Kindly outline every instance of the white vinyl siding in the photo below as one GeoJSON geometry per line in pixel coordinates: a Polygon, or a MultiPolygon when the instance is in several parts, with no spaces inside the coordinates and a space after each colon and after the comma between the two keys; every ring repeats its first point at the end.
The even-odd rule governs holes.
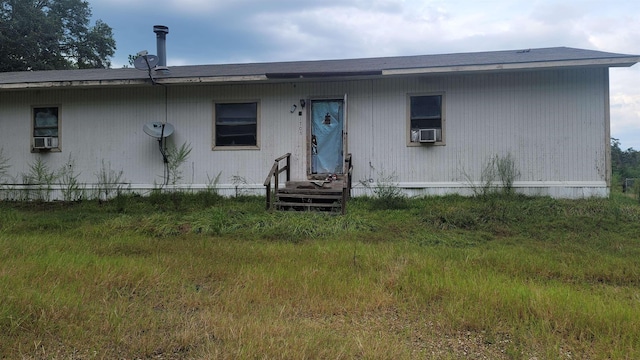
{"type": "Polygon", "coordinates": [[[581,68],[575,69],[473,74],[447,74],[358,80],[304,81],[210,85],[175,85],[167,87],[167,106],[163,87],[142,87],[35,90],[0,92],[0,116],[3,128],[0,139],[5,154],[11,161],[10,175],[18,178],[39,155],[30,152],[27,139],[33,137],[32,122],[28,121],[34,104],[64,104],[64,156],[43,157],[51,169],[59,169],[71,156],[80,170],[79,183],[93,184],[103,161],[115,171],[122,170],[123,178],[133,188],[152,188],[163,175],[164,165],[156,141],[142,132],[143,124],[153,121],[169,121],[176,129],[167,142],[179,146],[187,141],[193,151],[181,167],[184,188],[196,189],[205,187],[218,174],[220,192],[232,194],[245,186],[260,195],[264,190],[262,184],[275,158],[291,151],[292,179],[305,179],[307,163],[307,111],[290,113],[291,107],[302,99],[332,97],[348,93],[348,151],[353,154],[355,194],[363,190],[358,187],[360,181],[378,181],[391,174],[399,185],[416,193],[442,193],[468,188],[468,178],[479,181],[483,166],[492,156],[512,154],[521,173],[514,187],[534,193],[573,197],[593,189],[598,195],[606,190],[607,168],[606,152],[608,147],[606,98],[608,86],[607,69],[581,68]],[[230,151],[211,151],[215,120],[213,98],[215,103],[252,102],[259,98],[258,120],[256,125],[258,152],[255,147],[230,151]],[[407,146],[409,109],[406,102],[409,95],[445,94],[446,146],[407,146]]]}

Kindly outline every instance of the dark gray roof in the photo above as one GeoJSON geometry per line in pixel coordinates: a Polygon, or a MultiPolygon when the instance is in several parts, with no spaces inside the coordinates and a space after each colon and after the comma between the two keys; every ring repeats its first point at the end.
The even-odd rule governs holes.
{"type": "MultiPolygon", "coordinates": [[[[158,82],[171,83],[184,83],[269,80],[303,78],[398,75],[437,72],[441,73],[467,71],[494,71],[498,70],[580,66],[631,66],[640,60],[640,56],[563,47],[550,48],[449,54],[331,60],[233,64],[179,66],[171,67],[168,75],[154,75],[158,82]]],[[[146,71],[130,69],[100,69],[14,72],[0,73],[0,89],[23,88],[37,88],[57,86],[88,86],[141,84],[150,80],[146,71]]]]}

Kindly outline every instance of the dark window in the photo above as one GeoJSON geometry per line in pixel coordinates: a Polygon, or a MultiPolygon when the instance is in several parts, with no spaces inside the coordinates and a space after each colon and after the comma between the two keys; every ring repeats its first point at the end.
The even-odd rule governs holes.
{"type": "Polygon", "coordinates": [[[33,129],[32,136],[32,149],[38,151],[50,150],[54,149],[59,150],[60,116],[60,111],[58,106],[49,106],[47,107],[33,107],[32,110],[33,129]]]}
{"type": "Polygon", "coordinates": [[[410,96],[410,133],[411,142],[418,142],[417,138],[417,134],[420,129],[436,129],[436,138],[437,142],[442,142],[443,124],[443,95],[425,95],[423,96],[410,96]]]}
{"type": "Polygon", "coordinates": [[[258,103],[254,102],[250,103],[219,103],[215,105],[215,146],[257,146],[258,103]]]}
{"type": "Polygon", "coordinates": [[[35,137],[58,137],[59,125],[58,118],[59,120],[59,114],[58,107],[33,107],[34,124],[33,135],[35,137]]]}

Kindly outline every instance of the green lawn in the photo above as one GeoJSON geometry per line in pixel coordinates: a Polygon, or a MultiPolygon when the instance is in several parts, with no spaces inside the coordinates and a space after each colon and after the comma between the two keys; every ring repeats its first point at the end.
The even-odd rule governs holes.
{"type": "Polygon", "coordinates": [[[456,359],[640,359],[640,206],[636,200],[615,196],[611,199],[559,200],[513,196],[491,196],[482,198],[436,197],[392,202],[396,209],[385,209],[385,203],[372,199],[353,199],[345,216],[317,213],[265,212],[263,198],[222,199],[211,195],[154,195],[149,198],[123,197],[108,202],[0,204],[0,358],[49,359],[311,358],[456,359]]]}

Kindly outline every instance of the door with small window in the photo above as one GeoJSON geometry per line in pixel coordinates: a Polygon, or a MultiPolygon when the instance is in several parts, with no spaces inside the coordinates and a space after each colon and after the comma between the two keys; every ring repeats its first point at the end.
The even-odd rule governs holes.
{"type": "Polygon", "coordinates": [[[344,174],[344,155],[346,152],[346,96],[342,99],[333,99],[311,100],[310,109],[310,139],[309,143],[310,149],[309,175],[312,177],[334,174],[344,174]]]}

